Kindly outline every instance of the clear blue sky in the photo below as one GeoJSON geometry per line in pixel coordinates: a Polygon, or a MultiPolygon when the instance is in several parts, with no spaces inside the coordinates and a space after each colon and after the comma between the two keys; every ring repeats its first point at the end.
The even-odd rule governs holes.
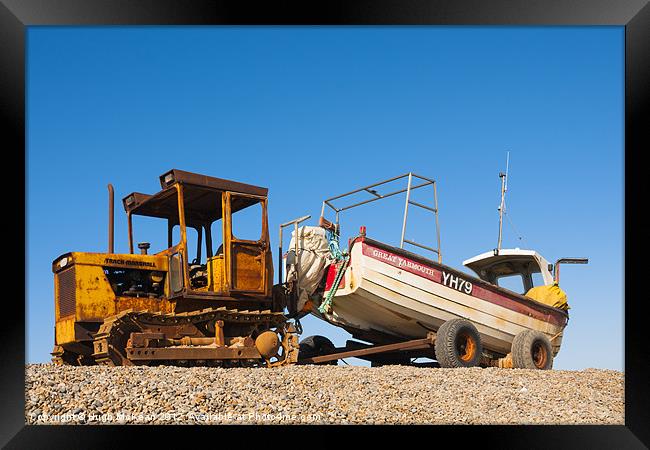
{"type": "MultiPolygon", "coordinates": [[[[551,262],[562,256],[589,256],[588,266],[564,266],[560,285],[568,293],[571,317],[555,369],[609,368],[623,370],[624,287],[623,282],[624,34],[623,27],[220,27],[110,27],[92,28],[34,27],[28,28],[27,89],[27,287],[27,362],[49,361],[54,329],[52,260],[68,251],[107,251],[107,182],[116,188],[116,252],[128,252],[126,220],[119,200],[132,191],[151,193],[159,190],[158,176],[172,167],[269,187],[269,221],[274,252],[279,223],[310,213],[315,224],[324,198],[409,171],[437,179],[444,264],[462,269],[462,260],[496,247],[500,170],[504,170],[506,150],[511,152],[508,210],[518,234],[505,222],[504,247],[534,248],[551,262]]],[[[398,245],[403,199],[379,208],[362,209],[342,221],[345,240],[365,224],[371,237],[398,245]]],[[[312,318],[304,320],[305,335],[325,334],[341,346],[349,336],[343,331],[312,318]]],[[[434,242],[429,217],[412,215],[412,238],[434,242]]],[[[136,231],[136,239],[155,242],[144,222],[136,231]]]]}

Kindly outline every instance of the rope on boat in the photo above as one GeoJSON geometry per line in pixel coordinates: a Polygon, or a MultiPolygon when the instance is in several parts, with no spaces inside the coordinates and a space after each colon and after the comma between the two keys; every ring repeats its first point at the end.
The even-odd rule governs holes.
{"type": "Polygon", "coordinates": [[[331,308],[331,303],[349,263],[350,259],[349,254],[340,250],[339,243],[339,235],[328,230],[327,233],[329,249],[332,256],[337,262],[344,261],[337,273],[334,281],[325,299],[318,309],[322,314],[330,312],[331,308]]]}
{"type": "Polygon", "coordinates": [[[342,278],[347,268],[350,259],[348,255],[344,256],[344,261],[337,273],[336,277],[333,284],[324,301],[318,308],[321,313],[330,312],[331,308],[331,304],[334,296],[338,288],[342,278]]]}
{"type": "Polygon", "coordinates": [[[343,260],[344,256],[340,249],[339,242],[339,235],[331,230],[327,230],[327,236],[329,249],[332,256],[336,261],[343,260]]]}

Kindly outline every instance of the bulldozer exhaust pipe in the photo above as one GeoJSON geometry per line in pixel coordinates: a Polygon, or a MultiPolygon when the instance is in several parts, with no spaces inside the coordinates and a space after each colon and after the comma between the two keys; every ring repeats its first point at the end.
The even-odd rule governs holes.
{"type": "Polygon", "coordinates": [[[108,212],[109,219],[108,222],[108,253],[114,253],[114,190],[113,185],[109,183],[108,186],[109,197],[108,212]]]}

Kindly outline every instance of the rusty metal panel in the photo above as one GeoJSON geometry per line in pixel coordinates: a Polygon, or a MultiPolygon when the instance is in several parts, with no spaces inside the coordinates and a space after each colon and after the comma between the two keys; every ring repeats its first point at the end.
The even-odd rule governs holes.
{"type": "Polygon", "coordinates": [[[75,285],[76,279],[76,274],[75,265],[62,271],[57,274],[58,289],[59,299],[58,297],[59,313],[59,317],[63,317],[75,314],[76,306],[76,289],[75,285]]]}
{"type": "Polygon", "coordinates": [[[232,249],[233,271],[233,289],[238,291],[259,292],[264,292],[264,274],[263,259],[265,255],[260,253],[260,249],[255,246],[248,246],[240,244],[235,244],[232,249]]]}
{"type": "Polygon", "coordinates": [[[126,196],[122,200],[123,206],[125,211],[128,212],[134,209],[151,198],[153,195],[136,192],[133,192],[126,196]]]}
{"type": "Polygon", "coordinates": [[[55,344],[60,345],[76,341],[75,340],[75,321],[74,317],[67,317],[69,318],[57,320],[55,327],[55,344]]]}
{"type": "Polygon", "coordinates": [[[124,310],[131,309],[138,311],[148,310],[154,312],[169,312],[173,310],[173,306],[165,297],[132,296],[122,295],[116,296],[104,271],[104,267],[109,268],[114,267],[128,269],[133,266],[127,263],[132,261],[139,262],[153,261],[155,268],[165,267],[167,260],[163,257],[156,257],[151,261],[151,256],[133,255],[120,255],[118,260],[115,255],[103,255],[104,259],[98,258],[94,261],[91,254],[77,259],[84,262],[75,265],[75,280],[74,287],[76,291],[75,303],[76,319],[80,321],[96,321],[124,310]]]}
{"type": "Polygon", "coordinates": [[[224,257],[222,252],[222,254],[215,256],[211,258],[208,258],[207,263],[208,268],[209,280],[208,290],[215,292],[225,292],[225,276],[224,257]]]}
{"type": "Polygon", "coordinates": [[[207,187],[222,191],[232,191],[240,193],[262,196],[266,196],[268,192],[268,188],[261,187],[234,181],[193,173],[176,169],[172,169],[159,177],[161,186],[164,189],[177,182],[196,185],[197,186],[207,187]]]}
{"type": "Polygon", "coordinates": [[[101,266],[80,263],[76,265],[76,284],[75,282],[76,296],[75,300],[76,306],[76,319],[80,321],[97,321],[116,313],[116,307],[115,296],[108,280],[101,266]]]}

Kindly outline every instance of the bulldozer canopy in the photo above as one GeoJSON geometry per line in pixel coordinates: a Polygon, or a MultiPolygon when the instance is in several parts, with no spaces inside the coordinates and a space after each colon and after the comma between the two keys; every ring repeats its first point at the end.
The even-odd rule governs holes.
{"type": "MultiPolygon", "coordinates": [[[[173,184],[182,183],[185,214],[185,220],[188,226],[195,226],[203,224],[208,224],[222,217],[222,195],[225,191],[265,197],[268,189],[227,180],[174,170],[168,172],[160,177],[163,190],[153,195],[138,193],[131,193],[123,199],[124,210],[132,214],[169,219],[171,223],[179,223],[177,192],[173,184]]],[[[258,199],[249,197],[233,197],[231,208],[233,213],[248,207],[258,202],[258,199]]]]}

